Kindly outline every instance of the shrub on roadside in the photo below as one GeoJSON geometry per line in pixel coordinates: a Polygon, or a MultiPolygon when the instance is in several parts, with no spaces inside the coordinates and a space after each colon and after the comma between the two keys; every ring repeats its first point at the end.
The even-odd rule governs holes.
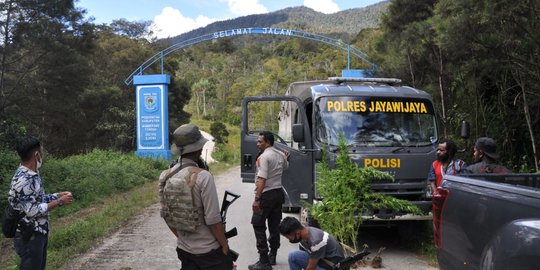
{"type": "Polygon", "coordinates": [[[228,143],[228,139],[229,133],[226,127],[223,123],[219,122],[213,122],[210,127],[210,132],[212,136],[213,136],[216,143],[217,144],[226,144],[228,143]]]}
{"type": "MultiPolygon", "coordinates": [[[[161,171],[167,168],[167,162],[162,160],[144,159],[136,155],[104,150],[95,150],[87,154],[73,156],[63,159],[58,159],[46,154],[44,158],[44,163],[40,172],[46,192],[50,193],[68,190],[72,192],[76,203],[52,212],[53,217],[58,217],[73,213],[78,210],[89,206],[97,200],[104,198],[116,193],[124,192],[149,181],[153,181],[157,179],[161,171]]],[[[18,155],[1,152],[0,156],[2,183],[0,197],[0,207],[2,213],[7,203],[7,192],[13,175],[19,163],[18,155]]]]}
{"type": "Polygon", "coordinates": [[[0,150],[0,216],[3,216],[5,209],[7,205],[7,195],[12,177],[20,162],[18,155],[12,150],[0,150]]]}

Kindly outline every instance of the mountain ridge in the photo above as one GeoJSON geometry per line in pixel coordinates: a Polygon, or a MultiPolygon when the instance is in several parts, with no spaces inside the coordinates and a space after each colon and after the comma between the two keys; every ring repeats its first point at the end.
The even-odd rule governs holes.
{"type": "Polygon", "coordinates": [[[386,10],[390,2],[388,1],[384,1],[362,8],[353,8],[330,14],[325,14],[304,6],[290,7],[269,13],[249,15],[212,23],[208,25],[174,37],[167,38],[163,40],[170,45],[174,44],[200,36],[225,30],[252,27],[262,27],[285,28],[320,34],[324,34],[347,39],[364,29],[377,27],[381,16],[386,10]]]}

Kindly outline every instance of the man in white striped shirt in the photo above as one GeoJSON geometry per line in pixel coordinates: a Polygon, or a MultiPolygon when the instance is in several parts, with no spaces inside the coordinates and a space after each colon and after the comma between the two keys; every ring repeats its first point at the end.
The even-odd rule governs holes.
{"type": "Polygon", "coordinates": [[[296,218],[290,217],[285,217],[279,225],[280,234],[287,238],[291,243],[299,243],[300,249],[289,252],[288,259],[289,266],[291,270],[298,270],[302,269],[311,270],[317,270],[330,269],[336,263],[344,259],[344,255],[343,250],[339,242],[326,232],[314,227],[304,227],[296,218]]]}

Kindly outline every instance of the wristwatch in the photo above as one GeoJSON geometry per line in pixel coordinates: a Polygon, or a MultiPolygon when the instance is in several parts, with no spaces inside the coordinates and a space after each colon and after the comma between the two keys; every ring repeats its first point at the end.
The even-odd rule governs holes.
{"type": "Polygon", "coordinates": [[[58,199],[57,202],[58,202],[58,206],[63,206],[64,205],[64,201],[62,199],[58,199]]]}

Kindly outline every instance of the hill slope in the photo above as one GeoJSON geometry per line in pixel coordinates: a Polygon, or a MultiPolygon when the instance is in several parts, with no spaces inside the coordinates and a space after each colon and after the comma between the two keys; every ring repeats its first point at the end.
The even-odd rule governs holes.
{"type": "Polygon", "coordinates": [[[173,44],[206,34],[224,30],[248,27],[271,27],[286,28],[321,34],[332,34],[339,37],[355,35],[363,29],[377,27],[379,21],[380,15],[386,11],[389,1],[384,1],[367,7],[350,9],[331,14],[324,14],[303,6],[288,8],[265,14],[250,15],[224,21],[215,22],[205,27],[199,28],[175,37],[166,39],[166,43],[173,44]]]}

